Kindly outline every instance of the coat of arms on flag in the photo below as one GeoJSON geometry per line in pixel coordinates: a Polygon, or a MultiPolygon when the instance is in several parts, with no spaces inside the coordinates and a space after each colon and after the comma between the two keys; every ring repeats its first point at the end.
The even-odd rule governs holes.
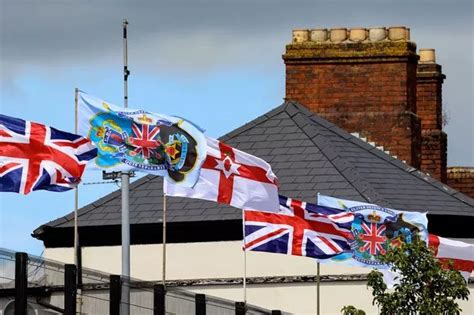
{"type": "Polygon", "coordinates": [[[83,137],[69,133],[41,124],[7,116],[0,114],[0,191],[27,194],[34,190],[66,191],[75,187],[81,178],[88,161],[96,156],[97,150],[89,140],[83,137]]]}
{"type": "Polygon", "coordinates": [[[418,237],[423,240],[427,241],[427,222],[426,213],[400,211],[381,207],[377,205],[334,198],[328,196],[318,195],[318,205],[335,208],[354,214],[354,220],[351,227],[354,238],[351,244],[352,252],[342,254],[333,258],[334,260],[347,262],[355,265],[385,267],[377,257],[385,254],[389,246],[399,246],[402,242],[411,243],[413,238],[418,237]]]}
{"type": "Polygon", "coordinates": [[[350,250],[349,242],[353,237],[350,229],[353,219],[353,214],[334,209],[323,207],[286,197],[280,196],[280,212],[271,212],[252,210],[244,210],[244,229],[245,233],[244,250],[260,251],[310,257],[318,259],[326,259],[350,250]]]}
{"type": "Polygon", "coordinates": [[[200,168],[204,160],[206,144],[204,135],[195,125],[183,119],[177,117],[151,113],[146,111],[121,108],[81,92],[79,96],[79,106],[80,132],[96,143],[98,150],[98,155],[94,162],[95,166],[115,171],[124,171],[135,170],[168,177],[172,182],[193,186],[198,177],[200,168]]]}

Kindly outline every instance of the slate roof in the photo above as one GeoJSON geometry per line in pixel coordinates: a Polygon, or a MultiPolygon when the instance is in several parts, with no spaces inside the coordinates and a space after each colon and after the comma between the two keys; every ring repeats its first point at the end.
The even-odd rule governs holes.
{"type": "MultiPolygon", "coordinates": [[[[232,146],[262,158],[270,163],[281,184],[280,191],[282,195],[314,202],[318,192],[341,198],[369,202],[396,209],[411,211],[426,211],[435,215],[474,216],[474,200],[393,157],[310,112],[303,106],[293,102],[287,102],[224,136],[219,139],[232,146]]],[[[161,223],[162,211],[162,177],[146,176],[131,184],[130,203],[130,224],[161,223]]],[[[241,210],[234,208],[202,200],[168,197],[168,222],[240,220],[241,210]]],[[[120,191],[116,191],[78,210],[80,227],[120,224],[120,191]]],[[[34,234],[40,232],[44,226],[51,228],[73,227],[73,213],[48,223],[34,231],[34,234]]]]}

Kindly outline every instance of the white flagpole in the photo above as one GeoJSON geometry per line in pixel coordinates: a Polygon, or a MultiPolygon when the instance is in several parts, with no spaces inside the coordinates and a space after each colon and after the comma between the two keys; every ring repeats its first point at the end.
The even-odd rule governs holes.
{"type": "MultiPolygon", "coordinates": [[[[122,210],[122,224],[121,228],[122,232],[122,278],[123,276],[122,294],[121,315],[128,315],[130,311],[129,301],[130,303],[130,289],[129,285],[130,271],[130,226],[129,203],[129,189],[130,177],[128,172],[122,172],[121,175],[122,210]]],[[[125,18],[123,21],[123,47],[124,69],[124,107],[128,108],[128,77],[129,73],[128,68],[128,54],[127,31],[128,22],[125,18]]]]}
{"type": "Polygon", "coordinates": [[[317,311],[317,315],[320,315],[320,264],[321,263],[317,262],[317,311]]]}
{"type": "Polygon", "coordinates": [[[247,294],[246,290],[247,284],[246,286],[247,278],[247,265],[246,258],[245,239],[245,213],[243,209],[242,212],[242,222],[243,238],[243,242],[242,246],[243,252],[243,301],[246,306],[247,300],[247,294]]]}
{"type": "Polygon", "coordinates": [[[166,195],[163,191],[163,205],[162,226],[162,240],[163,238],[162,245],[162,280],[163,286],[166,286],[166,224],[167,200],[166,195]]]}
{"type": "MultiPolygon", "coordinates": [[[[74,261],[77,269],[79,267],[78,264],[78,246],[79,242],[78,235],[78,186],[76,186],[74,190],[74,261]]],[[[77,87],[75,90],[75,134],[79,133],[78,132],[78,95],[79,91],[77,87]]]]}
{"type": "Polygon", "coordinates": [[[247,297],[246,287],[247,278],[246,280],[247,273],[246,252],[245,247],[243,250],[244,267],[243,284],[243,300],[245,305],[247,302],[247,297]]]}
{"type": "MultiPolygon", "coordinates": [[[[79,260],[79,244],[78,221],[78,204],[79,194],[78,192],[79,186],[77,185],[74,190],[74,262],[76,267],[76,271],[77,279],[76,277],[77,299],[76,303],[77,305],[77,309],[81,314],[82,308],[82,288],[78,285],[82,283],[81,279],[82,275],[82,267],[79,260]]],[[[75,87],[75,126],[74,130],[76,135],[78,132],[78,99],[79,89],[75,87]]]]}

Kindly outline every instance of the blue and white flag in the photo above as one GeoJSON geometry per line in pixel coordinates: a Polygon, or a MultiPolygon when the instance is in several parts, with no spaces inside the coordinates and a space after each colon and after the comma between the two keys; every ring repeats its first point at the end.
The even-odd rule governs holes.
{"type": "Polygon", "coordinates": [[[318,205],[333,208],[340,209],[354,214],[354,220],[351,228],[354,238],[351,244],[352,252],[339,255],[332,258],[332,261],[344,262],[353,265],[367,267],[385,268],[389,267],[381,263],[377,257],[381,255],[384,255],[389,246],[399,246],[402,242],[409,243],[414,239],[415,235],[426,241],[428,236],[427,227],[428,222],[426,213],[401,211],[382,207],[377,205],[355,201],[345,200],[322,195],[318,195],[318,205]]]}
{"type": "Polygon", "coordinates": [[[82,92],[79,95],[79,132],[95,143],[98,149],[98,155],[92,164],[98,168],[113,171],[139,171],[165,177],[172,182],[191,187],[195,184],[199,176],[200,168],[206,157],[206,140],[204,134],[195,125],[184,119],[167,115],[151,113],[147,111],[119,107],[82,92]]]}

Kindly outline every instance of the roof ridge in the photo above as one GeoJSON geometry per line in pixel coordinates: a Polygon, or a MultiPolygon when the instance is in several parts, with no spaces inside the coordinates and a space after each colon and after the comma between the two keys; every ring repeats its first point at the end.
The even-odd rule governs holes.
{"type": "Polygon", "coordinates": [[[429,184],[438,190],[451,196],[469,206],[474,206],[474,199],[433,178],[429,175],[384,152],[355,136],[337,126],[312,112],[304,106],[296,102],[292,101],[289,103],[295,106],[311,120],[321,125],[337,135],[346,139],[352,139],[351,142],[356,145],[384,160],[415,177],[416,177],[424,182],[429,184]],[[369,146],[372,148],[364,148],[364,146],[369,146]]]}
{"type": "Polygon", "coordinates": [[[248,122],[241,126],[229,132],[218,138],[218,140],[225,142],[239,135],[249,129],[257,125],[278,114],[284,111],[285,110],[285,106],[287,106],[286,102],[284,102],[284,103],[269,111],[248,122]]]}
{"type": "MultiPolygon", "coordinates": [[[[345,161],[345,158],[340,156],[339,152],[335,147],[330,145],[326,139],[318,133],[313,135],[309,134],[305,128],[307,124],[301,126],[302,121],[297,121],[293,119],[300,111],[308,120],[316,122],[313,118],[322,119],[315,115],[305,107],[298,103],[291,100],[287,105],[294,105],[298,110],[298,112],[288,113],[290,117],[306,136],[318,147],[321,152],[327,159],[340,173],[355,190],[369,202],[375,203],[376,202],[382,202],[382,205],[393,207],[389,201],[381,197],[371,186],[367,181],[363,180],[357,169],[345,161]],[[349,168],[354,174],[348,174],[349,168]],[[337,159],[341,159],[342,163],[337,161],[337,159]],[[343,164],[348,167],[342,168],[343,164]]],[[[333,124],[326,121],[327,125],[322,127],[327,128],[333,124]]]]}

